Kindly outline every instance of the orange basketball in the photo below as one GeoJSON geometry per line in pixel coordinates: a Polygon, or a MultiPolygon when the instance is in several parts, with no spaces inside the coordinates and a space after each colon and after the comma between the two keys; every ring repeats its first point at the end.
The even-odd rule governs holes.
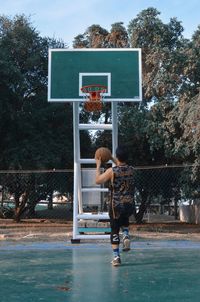
{"type": "Polygon", "coordinates": [[[101,159],[102,162],[105,163],[109,161],[111,158],[112,160],[112,155],[110,150],[108,148],[104,147],[101,147],[97,149],[95,153],[95,159],[101,159]]]}

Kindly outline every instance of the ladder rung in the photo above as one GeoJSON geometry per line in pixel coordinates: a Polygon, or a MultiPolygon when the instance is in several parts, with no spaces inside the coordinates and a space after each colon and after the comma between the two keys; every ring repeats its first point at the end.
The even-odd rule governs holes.
{"type": "Polygon", "coordinates": [[[112,130],[113,126],[112,128],[112,124],[79,124],[79,129],[84,130],[112,130]]]}
{"type": "Polygon", "coordinates": [[[108,213],[100,213],[96,214],[88,213],[84,213],[82,214],[78,214],[77,217],[79,219],[94,220],[109,220],[109,216],[108,213]]]}
{"type": "Polygon", "coordinates": [[[84,192],[108,192],[108,188],[93,187],[92,188],[90,187],[86,188],[82,188],[81,191],[84,192]]]}
{"type": "Polygon", "coordinates": [[[97,240],[102,239],[109,239],[110,237],[110,235],[108,234],[98,234],[100,235],[94,234],[85,234],[81,235],[83,234],[79,234],[74,237],[76,238],[72,238],[76,240],[77,238],[77,240],[86,239],[99,239],[97,240]]]}
{"type": "MultiPolygon", "coordinates": [[[[95,164],[96,163],[95,159],[88,159],[84,158],[86,159],[79,159],[79,163],[84,164],[89,164],[94,163],[95,164]]],[[[112,163],[111,159],[109,162],[108,160],[108,163],[112,163]]]]}
{"type": "Polygon", "coordinates": [[[84,158],[86,159],[79,159],[79,163],[85,164],[89,163],[88,164],[92,163],[96,163],[95,159],[90,159],[84,158]]]}

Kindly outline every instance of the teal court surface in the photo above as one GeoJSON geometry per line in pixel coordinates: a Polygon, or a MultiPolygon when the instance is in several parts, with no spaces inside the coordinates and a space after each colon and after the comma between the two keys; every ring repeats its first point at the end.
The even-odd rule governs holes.
{"type": "Polygon", "coordinates": [[[0,301],[3,302],[37,302],[41,301],[50,302],[87,302],[97,302],[101,301],[118,302],[140,301],[163,302],[168,301],[172,302],[179,301],[197,302],[200,298],[200,242],[184,241],[133,241],[131,251],[122,254],[122,265],[119,267],[112,267],[110,263],[112,256],[111,248],[108,242],[88,243],[84,242],[78,245],[67,242],[14,242],[2,241],[0,244],[0,301]]]}

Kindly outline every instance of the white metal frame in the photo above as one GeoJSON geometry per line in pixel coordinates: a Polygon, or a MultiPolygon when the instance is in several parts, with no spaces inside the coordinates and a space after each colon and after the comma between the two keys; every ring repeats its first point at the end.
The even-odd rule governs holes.
{"type": "MultiPolygon", "coordinates": [[[[127,48],[119,49],[100,48],[96,49],[49,49],[48,72],[48,102],[73,102],[73,123],[74,145],[74,196],[73,219],[73,239],[76,240],[90,238],[88,239],[104,238],[108,238],[109,235],[83,235],[79,234],[78,229],[78,220],[80,219],[87,220],[91,219],[91,215],[93,220],[108,220],[108,213],[103,213],[94,215],[83,213],[82,206],[82,194],[86,189],[82,189],[81,178],[81,165],[95,163],[95,159],[84,159],[80,158],[80,130],[108,130],[112,131],[112,153],[114,154],[116,148],[118,143],[118,132],[117,109],[117,103],[121,101],[124,102],[137,102],[142,100],[142,70],[141,53],[141,49],[127,48]],[[139,73],[139,95],[131,98],[111,98],[111,80],[112,74],[108,72],[99,73],[85,72],[79,74],[79,90],[77,98],[52,98],[51,94],[51,90],[52,54],[54,51],[59,52],[74,51],[72,52],[105,51],[128,51],[126,52],[134,51],[138,52],[139,59],[138,63],[139,73]],[[112,124],[79,124],[79,105],[82,100],[81,84],[84,76],[89,76],[94,75],[107,77],[108,85],[108,89],[105,96],[104,102],[111,102],[112,106],[112,124]]],[[[100,191],[105,189],[95,187],[96,192],[98,189],[100,191]]],[[[87,188],[87,191],[92,191],[94,188],[87,188]]]]}
{"type": "Polygon", "coordinates": [[[108,213],[101,213],[95,214],[87,213],[83,213],[82,208],[82,193],[87,190],[87,192],[99,191],[100,192],[109,190],[105,188],[82,188],[81,179],[81,164],[88,164],[95,163],[95,160],[90,158],[86,159],[80,159],[80,130],[97,130],[99,129],[104,130],[108,130],[112,131],[112,152],[114,155],[118,142],[118,132],[117,109],[117,102],[111,102],[112,110],[112,124],[79,124],[79,113],[80,115],[79,106],[79,102],[73,102],[73,123],[74,145],[74,193],[73,216],[73,240],[90,239],[105,239],[109,238],[109,234],[80,234],[78,230],[78,222],[81,218],[81,220],[108,220],[109,218],[108,213]]]}

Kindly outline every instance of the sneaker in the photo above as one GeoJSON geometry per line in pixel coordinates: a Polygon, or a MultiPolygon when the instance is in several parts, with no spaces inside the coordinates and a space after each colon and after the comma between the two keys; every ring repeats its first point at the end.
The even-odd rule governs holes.
{"type": "Polygon", "coordinates": [[[122,250],[125,251],[129,251],[130,249],[130,241],[129,236],[125,236],[123,239],[123,246],[122,250]]]}
{"type": "Polygon", "coordinates": [[[119,256],[118,256],[114,258],[111,263],[112,263],[113,266],[119,266],[121,264],[121,260],[119,256]]]}

